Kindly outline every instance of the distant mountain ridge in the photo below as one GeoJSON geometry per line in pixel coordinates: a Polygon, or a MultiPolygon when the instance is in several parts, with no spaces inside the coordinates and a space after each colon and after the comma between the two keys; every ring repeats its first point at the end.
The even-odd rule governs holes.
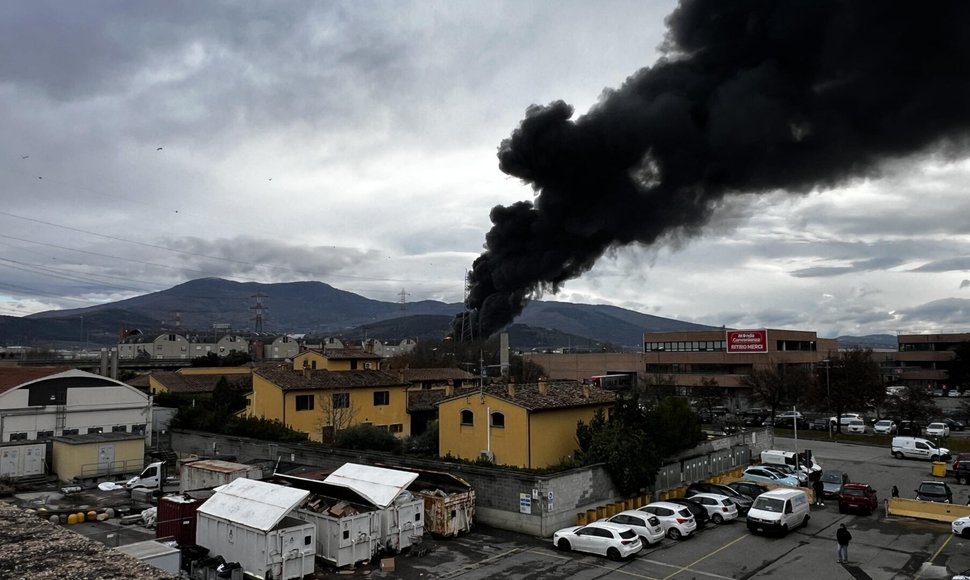
{"type": "MultiPolygon", "coordinates": [[[[32,340],[112,344],[122,328],[140,328],[146,331],[177,328],[199,331],[211,329],[213,324],[227,324],[234,330],[244,332],[254,329],[254,305],[258,294],[264,307],[264,330],[268,332],[371,337],[384,339],[444,337],[450,328],[450,321],[464,309],[462,304],[429,300],[407,303],[403,311],[400,303],[374,300],[319,282],[299,282],[268,284],[232,281],[216,278],[204,278],[186,282],[165,290],[88,308],[40,312],[26,317],[0,317],[0,340],[9,344],[32,340]]],[[[635,350],[641,345],[644,331],[710,330],[714,327],[649,315],[614,306],[532,301],[509,329],[528,342],[565,341],[559,345],[512,344],[518,348],[582,346],[601,342],[635,350]]]]}

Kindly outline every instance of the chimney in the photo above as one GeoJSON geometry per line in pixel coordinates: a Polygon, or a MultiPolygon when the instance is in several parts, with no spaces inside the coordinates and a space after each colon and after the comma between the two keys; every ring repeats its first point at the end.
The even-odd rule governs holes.
{"type": "Polygon", "coordinates": [[[445,389],[445,395],[446,397],[450,397],[454,395],[454,384],[450,382],[446,384],[445,389]]]}
{"type": "Polygon", "coordinates": [[[539,379],[537,384],[538,390],[539,395],[544,396],[548,394],[548,383],[543,379],[539,379]]]}
{"type": "Polygon", "coordinates": [[[584,399],[589,399],[591,395],[591,391],[590,386],[588,383],[583,383],[582,386],[582,395],[584,399]]]}
{"type": "Polygon", "coordinates": [[[312,369],[308,366],[310,365],[304,365],[302,372],[304,379],[309,380],[311,377],[312,369]]]}
{"type": "Polygon", "coordinates": [[[515,397],[515,385],[512,381],[507,384],[507,389],[508,395],[511,399],[515,397]]]}

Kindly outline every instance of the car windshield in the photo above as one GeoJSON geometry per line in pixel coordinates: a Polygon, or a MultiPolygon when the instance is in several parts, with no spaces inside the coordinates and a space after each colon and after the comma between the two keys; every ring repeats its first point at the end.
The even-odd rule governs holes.
{"type": "Polygon", "coordinates": [[[775,498],[771,498],[759,497],[756,501],[752,509],[760,510],[770,512],[780,513],[783,511],[784,503],[783,501],[775,498]]]}
{"type": "Polygon", "coordinates": [[[945,424],[941,423],[931,423],[928,427],[928,428],[933,429],[943,429],[945,424]]]}
{"type": "Polygon", "coordinates": [[[939,484],[922,484],[919,489],[919,493],[936,494],[944,494],[944,487],[939,484]]]}
{"type": "Polygon", "coordinates": [[[841,483],[842,479],[842,474],[839,472],[830,472],[823,474],[822,479],[823,482],[837,483],[841,483]]]}
{"type": "Polygon", "coordinates": [[[734,505],[734,501],[729,498],[725,498],[721,500],[721,503],[726,506],[730,506],[734,505]]]}
{"type": "Polygon", "coordinates": [[[878,426],[889,426],[891,425],[891,421],[883,420],[876,422],[877,427],[878,426]]]}
{"type": "Polygon", "coordinates": [[[636,537],[636,533],[630,529],[629,528],[619,532],[620,537],[624,539],[630,539],[636,537]]]}

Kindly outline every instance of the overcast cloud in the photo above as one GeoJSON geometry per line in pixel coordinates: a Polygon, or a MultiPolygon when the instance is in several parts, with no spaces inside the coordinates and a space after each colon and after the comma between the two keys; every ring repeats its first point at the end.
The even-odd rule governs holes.
{"type": "MultiPolygon", "coordinates": [[[[400,2],[51,2],[9,1],[0,20],[0,182],[0,314],[23,315],[50,309],[81,307],[164,289],[205,275],[257,282],[316,280],[378,300],[395,301],[403,288],[412,300],[461,301],[465,272],[481,252],[492,206],[533,198],[533,190],[499,171],[495,148],[518,126],[528,105],[562,99],[583,113],[604,91],[656,60],[672,1],[400,2]]],[[[650,314],[715,325],[817,330],[821,335],[970,330],[970,198],[966,194],[970,161],[923,157],[885,168],[885,175],[835,190],[734,197],[724,202],[700,236],[671,238],[659,246],[616,248],[586,274],[543,299],[612,304],[650,314]]]]}

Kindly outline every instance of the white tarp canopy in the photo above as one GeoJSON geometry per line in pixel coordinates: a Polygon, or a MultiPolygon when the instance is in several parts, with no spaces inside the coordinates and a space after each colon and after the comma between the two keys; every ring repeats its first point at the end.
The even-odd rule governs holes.
{"type": "Polygon", "coordinates": [[[351,463],[346,463],[328,476],[324,481],[325,483],[350,489],[365,498],[377,507],[386,508],[418,477],[417,473],[408,472],[351,463]]]}
{"type": "Polygon", "coordinates": [[[216,493],[198,508],[198,512],[241,524],[264,532],[273,529],[287,514],[298,506],[310,493],[309,491],[244,478],[240,478],[216,489],[216,493]]]}

